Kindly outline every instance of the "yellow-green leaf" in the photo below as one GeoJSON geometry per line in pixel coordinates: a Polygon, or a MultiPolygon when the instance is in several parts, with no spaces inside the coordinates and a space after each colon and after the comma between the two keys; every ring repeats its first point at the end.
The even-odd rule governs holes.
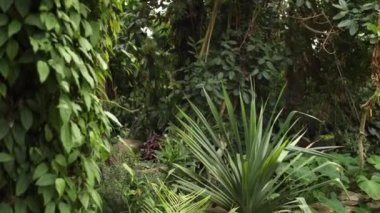
{"type": "Polygon", "coordinates": [[[38,61],[37,64],[37,69],[39,74],[39,78],[41,83],[45,82],[48,76],[50,71],[49,67],[47,63],[43,61],[38,61]]]}
{"type": "Polygon", "coordinates": [[[62,197],[63,194],[65,190],[66,184],[65,180],[62,178],[57,178],[55,181],[55,187],[60,197],[62,197]]]}

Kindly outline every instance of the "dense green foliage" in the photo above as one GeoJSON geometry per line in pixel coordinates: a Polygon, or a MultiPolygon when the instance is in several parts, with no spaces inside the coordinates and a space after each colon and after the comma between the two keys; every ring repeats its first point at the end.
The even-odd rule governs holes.
{"type": "Polygon", "coordinates": [[[304,137],[311,141],[318,139],[320,134],[334,135],[329,141],[339,145],[350,143],[346,136],[352,135],[359,120],[359,104],[370,92],[370,79],[371,41],[376,40],[375,13],[375,4],[343,1],[334,2],[314,0],[284,1],[280,0],[274,1],[177,1],[173,2],[161,1],[142,1],[130,0],[125,5],[124,26],[115,56],[112,57],[111,70],[120,103],[133,112],[122,110],[113,110],[127,127],[131,128],[131,136],[145,139],[151,131],[163,132],[170,122],[174,122],[178,106],[188,109],[186,98],[199,105],[205,102],[201,88],[206,89],[222,110],[222,93],[219,86],[221,81],[236,100],[239,91],[243,93],[244,101],[248,101],[250,86],[252,81],[258,97],[276,96],[284,84],[288,85],[282,102],[287,111],[297,110],[309,113],[319,118],[322,122],[305,120],[303,125],[310,130],[304,137]],[[347,128],[346,123],[352,124],[347,128]]]}
{"type": "MultiPolygon", "coordinates": [[[[140,170],[146,163],[153,167],[166,167],[156,173],[166,176],[164,181],[171,189],[180,191],[185,188],[206,189],[206,194],[210,195],[211,206],[230,208],[237,207],[237,211],[251,211],[263,204],[251,202],[250,197],[263,197],[264,203],[278,208],[277,201],[287,208],[296,205],[305,212],[309,211],[306,202],[320,202],[337,212],[345,211],[340,193],[346,189],[368,195],[372,200],[378,200],[376,190],[380,182],[376,171],[380,123],[377,118],[376,104],[371,109],[364,130],[359,133],[366,138],[365,149],[359,152],[361,157],[366,152],[372,156],[365,161],[368,165],[361,171],[356,161],[361,105],[371,97],[380,95],[373,91],[371,77],[372,50],[380,35],[376,20],[378,6],[375,1],[318,0],[272,1],[257,0],[151,1],[125,0],[123,7],[125,12],[120,16],[124,24],[110,64],[110,69],[113,80],[112,90],[117,93],[111,111],[121,120],[124,127],[120,133],[128,128],[128,137],[146,141],[143,150],[150,146],[152,135],[163,135],[153,161],[136,163],[132,169],[140,170]],[[258,158],[256,152],[271,153],[281,149],[277,146],[267,148],[265,143],[252,155],[249,143],[243,143],[238,152],[234,149],[239,136],[247,141],[257,141],[255,137],[247,139],[243,120],[235,126],[231,113],[240,119],[247,114],[241,106],[250,103],[251,94],[257,101],[269,97],[265,107],[270,112],[278,103],[285,111],[279,116],[273,132],[266,132],[269,138],[275,137],[277,131],[286,121],[286,115],[294,110],[304,112],[317,118],[306,117],[295,124],[288,134],[291,139],[299,130],[307,130],[300,139],[299,146],[341,146],[331,159],[306,155],[297,157],[290,153],[294,160],[279,160],[272,173],[260,176],[266,184],[282,174],[281,181],[275,183],[288,191],[292,201],[280,198],[285,195],[274,189],[265,195],[251,189],[260,186],[253,175],[242,168],[238,173],[233,168],[246,164],[258,170],[261,162],[268,158],[258,158]],[[222,148],[228,154],[218,159],[221,148],[217,149],[219,139],[234,141],[222,148]],[[314,183],[316,187],[308,191],[299,191],[297,187],[310,185],[314,183]],[[277,104],[275,99],[286,84],[284,95],[277,104]],[[187,187],[173,184],[179,177],[187,187]],[[335,187],[323,185],[337,180],[339,184],[335,187]],[[226,101],[221,82],[225,88],[230,100],[226,101]],[[218,115],[220,122],[212,122],[214,116],[218,115]],[[206,103],[213,103],[212,113],[206,103]],[[185,171],[186,175],[178,172],[178,167],[185,171]],[[241,156],[255,158],[252,162],[241,156]],[[343,170],[332,162],[342,164],[343,170]],[[245,181],[236,181],[235,176],[245,181]],[[196,106],[195,110],[188,101],[196,106]]],[[[128,185],[142,189],[141,197],[154,197],[142,174],[128,185]]],[[[141,200],[132,200],[127,192],[124,197],[135,207],[141,205],[141,200]]],[[[366,200],[360,200],[356,211],[366,211],[366,200]]],[[[263,115],[262,121],[270,121],[270,115],[263,115]]],[[[278,140],[271,140],[272,144],[286,144],[278,140]]]]}
{"type": "Polygon", "coordinates": [[[145,0],[0,0],[0,212],[180,212],[205,211],[255,212],[279,210],[290,211],[296,208],[305,213],[323,206],[330,211],[345,212],[348,207],[358,212],[378,211],[371,202],[380,200],[379,152],[380,124],[378,107],[380,98],[380,23],[376,23],[380,3],[372,0],[355,1],[349,0],[145,0]],[[355,203],[344,199],[356,191],[355,203]],[[113,156],[104,162],[111,150],[113,156]],[[276,114],[276,108],[282,108],[281,113],[276,114]],[[107,181],[99,187],[101,178],[107,181]],[[324,153],[335,148],[334,153],[324,153]]]}
{"type": "Polygon", "coordinates": [[[107,158],[108,153],[107,138],[110,127],[107,115],[113,118],[111,114],[103,111],[101,97],[107,75],[107,49],[112,48],[112,41],[119,27],[118,18],[114,12],[121,9],[118,1],[43,0],[39,1],[25,0],[2,0],[0,4],[0,148],[0,212],[94,212],[99,210],[103,204],[95,188],[101,177],[96,161],[107,158]]]}

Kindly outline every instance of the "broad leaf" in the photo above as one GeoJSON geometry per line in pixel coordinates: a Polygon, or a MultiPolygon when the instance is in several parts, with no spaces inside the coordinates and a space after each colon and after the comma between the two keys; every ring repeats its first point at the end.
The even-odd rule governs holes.
{"type": "Polygon", "coordinates": [[[71,212],[70,207],[69,205],[63,202],[60,202],[58,206],[60,213],[69,213],[71,212]]]}
{"type": "Polygon", "coordinates": [[[36,182],[36,185],[39,186],[46,186],[53,185],[55,183],[56,175],[47,173],[47,174],[42,175],[36,182]]]}
{"type": "Polygon", "coordinates": [[[378,155],[373,155],[371,156],[366,160],[371,164],[378,170],[380,170],[380,156],[378,155]]]}
{"type": "Polygon", "coordinates": [[[37,68],[39,76],[39,78],[41,83],[45,82],[48,76],[50,71],[49,66],[46,62],[42,61],[38,61],[37,64],[37,68]]]}
{"type": "Polygon", "coordinates": [[[62,178],[57,178],[55,181],[55,186],[56,190],[58,193],[61,198],[65,190],[66,184],[65,180],[62,178]]]}
{"type": "Polygon", "coordinates": [[[24,130],[29,130],[33,123],[33,115],[29,108],[25,107],[21,107],[23,108],[20,108],[20,114],[21,122],[23,126],[26,129],[24,130]]]}
{"type": "Polygon", "coordinates": [[[341,21],[337,26],[341,28],[350,26],[353,22],[352,20],[348,19],[341,21]]]}
{"type": "Polygon", "coordinates": [[[7,44],[6,51],[7,55],[10,60],[14,60],[17,55],[19,51],[19,46],[18,41],[17,43],[14,39],[10,39],[12,40],[9,40],[7,44]]]}
{"type": "Polygon", "coordinates": [[[50,204],[49,202],[45,209],[45,213],[55,213],[56,211],[56,204],[54,202],[50,202],[50,204]]]}
{"type": "Polygon", "coordinates": [[[27,174],[22,174],[18,179],[16,185],[16,196],[18,196],[22,194],[26,191],[30,184],[31,183],[30,178],[27,174]]]}
{"type": "Polygon", "coordinates": [[[13,36],[15,34],[19,32],[21,28],[21,23],[17,20],[13,20],[8,26],[8,36],[9,38],[13,36]]]}
{"type": "Polygon", "coordinates": [[[39,178],[43,175],[47,173],[49,169],[46,163],[42,163],[38,165],[34,171],[33,175],[32,179],[33,177],[33,180],[35,180],[39,178]]]}
{"type": "Polygon", "coordinates": [[[30,9],[31,3],[32,0],[15,0],[15,5],[17,10],[22,17],[25,17],[28,13],[30,9]]]}
{"type": "Polygon", "coordinates": [[[14,0],[0,0],[0,8],[1,8],[3,12],[7,12],[9,8],[10,8],[13,3],[14,0]]]}
{"type": "Polygon", "coordinates": [[[0,152],[0,163],[3,162],[8,162],[13,160],[13,156],[9,154],[2,152],[0,152]]]}
{"type": "Polygon", "coordinates": [[[365,177],[363,176],[359,176],[358,180],[357,180],[359,188],[366,192],[369,197],[375,200],[380,200],[380,182],[378,181],[374,181],[377,179],[373,176],[371,180],[369,180],[365,177]]]}

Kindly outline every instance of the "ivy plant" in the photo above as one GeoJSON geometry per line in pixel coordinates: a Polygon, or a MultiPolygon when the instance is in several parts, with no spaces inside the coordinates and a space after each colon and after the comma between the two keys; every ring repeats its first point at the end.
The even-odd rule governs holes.
{"type": "Polygon", "coordinates": [[[96,162],[107,157],[108,150],[106,139],[110,129],[109,117],[113,119],[112,115],[104,111],[100,97],[107,74],[107,50],[111,47],[113,39],[119,28],[119,23],[114,11],[122,8],[119,1],[99,0],[84,1],[76,0],[0,0],[0,204],[0,212],[94,212],[99,210],[102,204],[101,199],[95,188],[100,179],[100,173],[96,162]]]}

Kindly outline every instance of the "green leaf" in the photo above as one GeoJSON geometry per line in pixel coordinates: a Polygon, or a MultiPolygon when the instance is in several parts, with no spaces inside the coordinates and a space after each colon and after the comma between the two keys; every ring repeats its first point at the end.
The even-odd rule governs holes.
{"type": "Polygon", "coordinates": [[[116,117],[116,116],[111,113],[112,112],[105,111],[106,116],[110,119],[120,127],[122,127],[122,125],[116,117]]]}
{"type": "Polygon", "coordinates": [[[332,20],[337,20],[342,18],[349,12],[347,11],[342,11],[340,12],[332,18],[334,19],[332,20]]]}
{"type": "Polygon", "coordinates": [[[65,190],[66,184],[65,180],[62,178],[57,178],[55,181],[55,187],[59,195],[59,197],[63,197],[62,196],[65,190]]]}
{"type": "Polygon", "coordinates": [[[55,213],[56,211],[56,204],[53,202],[49,202],[45,209],[45,213],[55,213]]]}
{"type": "Polygon", "coordinates": [[[13,0],[0,0],[0,8],[1,8],[3,12],[7,12],[9,8],[10,8],[13,3],[13,0]]]}
{"type": "Polygon", "coordinates": [[[366,192],[369,197],[375,200],[380,200],[380,183],[376,181],[375,175],[373,175],[371,180],[368,180],[367,178],[363,176],[359,176],[358,180],[357,180],[359,188],[366,192]]]}
{"type": "Polygon", "coordinates": [[[17,20],[12,20],[12,21],[8,26],[8,36],[9,38],[13,36],[15,34],[19,32],[21,28],[21,23],[17,20]]]}
{"type": "Polygon", "coordinates": [[[3,31],[0,27],[0,47],[4,45],[8,39],[7,33],[4,29],[3,31]]]}
{"type": "Polygon", "coordinates": [[[378,170],[380,170],[380,156],[378,155],[373,155],[371,156],[366,160],[371,164],[378,170]]]}
{"type": "Polygon", "coordinates": [[[39,178],[48,172],[49,169],[46,163],[40,163],[36,168],[34,171],[33,175],[32,179],[33,177],[33,180],[35,180],[39,178]]]}
{"type": "Polygon", "coordinates": [[[77,160],[80,154],[81,153],[77,150],[75,150],[71,153],[70,154],[68,158],[68,164],[70,164],[77,160]]]}
{"type": "Polygon", "coordinates": [[[53,13],[44,13],[42,14],[41,14],[40,18],[42,23],[44,23],[47,30],[51,30],[55,28],[55,27],[59,27],[59,23],[57,19],[53,13]]]}
{"type": "Polygon", "coordinates": [[[330,208],[331,208],[332,212],[342,213],[346,213],[345,208],[339,200],[337,199],[335,194],[332,194],[334,195],[330,198],[324,197],[324,196],[319,198],[320,201],[325,204],[330,208]]]}
{"type": "Polygon", "coordinates": [[[2,152],[0,152],[0,162],[8,162],[13,160],[13,156],[9,154],[2,152]]]}
{"type": "Polygon", "coordinates": [[[87,37],[92,35],[93,33],[92,27],[90,23],[88,21],[84,20],[82,22],[83,29],[84,27],[85,36],[87,37]]]}
{"type": "Polygon", "coordinates": [[[53,197],[54,196],[56,195],[56,191],[53,186],[46,186],[44,187],[39,187],[39,191],[40,195],[42,192],[43,200],[43,204],[46,205],[51,201],[52,201],[53,197]]]}
{"type": "Polygon", "coordinates": [[[65,156],[61,154],[60,154],[56,155],[56,156],[54,160],[56,162],[61,166],[65,167],[67,166],[67,162],[65,156]]]}
{"type": "Polygon", "coordinates": [[[81,68],[80,67],[81,72],[80,72],[85,79],[89,84],[91,88],[94,88],[95,84],[94,85],[94,80],[90,75],[86,67],[87,66],[80,66],[81,68]]]}
{"type": "Polygon", "coordinates": [[[71,212],[70,207],[69,205],[63,202],[60,202],[58,206],[59,206],[60,213],[69,213],[71,212]]]}
{"type": "Polygon", "coordinates": [[[72,136],[72,140],[73,142],[78,144],[82,144],[84,138],[82,134],[80,129],[76,123],[72,122],[71,123],[71,128],[72,136]]]}
{"type": "Polygon", "coordinates": [[[5,78],[7,78],[8,75],[10,70],[8,62],[4,59],[0,59],[0,74],[5,78]]]}
{"type": "Polygon", "coordinates": [[[7,55],[10,60],[13,60],[17,55],[19,50],[19,46],[18,42],[17,42],[13,39],[12,39],[8,41],[6,51],[7,55]]]}
{"type": "Polygon", "coordinates": [[[15,125],[12,129],[12,134],[15,140],[20,146],[24,146],[25,140],[26,132],[21,126],[21,125],[16,124],[18,125],[15,125]]]}
{"type": "MultiPolygon", "coordinates": [[[[5,97],[7,94],[7,86],[5,84],[1,83],[0,84],[0,96],[5,97]]],[[[1,135],[1,133],[6,130],[8,129],[2,129],[4,130],[0,130],[0,140],[1,138],[2,133],[1,135]]]]}
{"type": "MultiPolygon", "coordinates": [[[[5,119],[1,118],[0,119],[0,140],[1,140],[7,135],[9,130],[9,126],[8,122],[5,119]]],[[[2,85],[1,83],[0,86],[2,85]]]]}
{"type": "Polygon", "coordinates": [[[309,0],[306,0],[305,5],[306,3],[307,8],[311,9],[312,7],[312,6],[309,0]]]}
{"type": "Polygon", "coordinates": [[[37,213],[44,212],[41,210],[40,199],[40,198],[36,196],[32,195],[30,195],[26,198],[26,202],[29,209],[33,211],[30,212],[37,213]]]}
{"type": "Polygon", "coordinates": [[[24,130],[29,130],[33,123],[33,115],[30,109],[26,107],[22,107],[20,110],[20,114],[21,122],[23,126],[26,129],[24,130]]]}
{"type": "Polygon", "coordinates": [[[7,203],[0,203],[0,212],[3,213],[13,213],[13,210],[11,206],[7,203]]]}
{"type": "Polygon", "coordinates": [[[106,70],[108,67],[108,65],[107,64],[101,56],[100,54],[96,54],[96,56],[100,65],[100,67],[102,70],[106,70]]]}
{"type": "Polygon", "coordinates": [[[345,0],[339,0],[339,5],[340,5],[342,9],[347,10],[348,10],[348,8],[347,4],[345,0]]]}
{"type": "Polygon", "coordinates": [[[91,197],[94,201],[96,205],[100,208],[102,207],[102,202],[101,198],[99,194],[96,190],[92,189],[89,189],[89,190],[91,197]]]}
{"type": "Polygon", "coordinates": [[[303,5],[304,4],[304,0],[297,0],[296,2],[296,6],[299,7],[303,5]]]}
{"type": "Polygon", "coordinates": [[[22,174],[18,179],[16,185],[16,196],[20,196],[22,194],[26,191],[30,184],[30,177],[25,174],[22,174]]]}
{"type": "Polygon", "coordinates": [[[355,35],[357,33],[358,29],[358,24],[355,20],[350,26],[349,28],[349,32],[351,36],[355,35]]]}
{"type": "Polygon", "coordinates": [[[78,40],[79,43],[82,48],[86,51],[88,51],[92,49],[92,46],[88,40],[82,37],[81,36],[78,40]]]}
{"type": "Polygon", "coordinates": [[[62,124],[60,138],[63,146],[66,152],[70,152],[73,146],[71,133],[70,129],[68,124],[64,124],[63,126],[62,124]]]}
{"type": "Polygon", "coordinates": [[[15,5],[17,10],[22,17],[25,17],[28,13],[30,9],[31,4],[31,0],[15,0],[15,5]]]}
{"type": "MultiPolygon", "coordinates": [[[[1,83],[0,84],[0,96],[5,97],[7,92],[7,88],[5,84],[1,83]]],[[[2,132],[0,129],[0,136],[1,136],[1,132],[2,132]]],[[[1,140],[1,137],[0,138],[1,140]]]]}
{"type": "Polygon", "coordinates": [[[61,120],[64,125],[67,124],[70,119],[72,113],[72,109],[71,105],[70,100],[67,96],[61,96],[59,100],[59,104],[58,106],[61,120]]]}
{"type": "Polygon", "coordinates": [[[40,29],[44,29],[44,27],[41,21],[39,16],[35,14],[31,14],[27,16],[25,20],[25,24],[26,24],[37,27],[40,29]]]}
{"type": "Polygon", "coordinates": [[[55,183],[56,175],[48,173],[43,175],[36,181],[36,185],[39,186],[46,186],[53,185],[55,183]]]}
{"type": "Polygon", "coordinates": [[[39,74],[39,78],[41,83],[45,82],[48,76],[50,71],[49,67],[47,63],[43,61],[38,61],[37,64],[37,69],[39,74]]]}
{"type": "Polygon", "coordinates": [[[89,196],[86,192],[84,192],[79,195],[79,199],[84,208],[87,210],[89,202],[90,197],[89,196]]]}
{"type": "Polygon", "coordinates": [[[347,19],[342,21],[337,25],[337,26],[341,28],[343,28],[349,26],[353,23],[353,21],[349,19],[347,19]]]}
{"type": "Polygon", "coordinates": [[[0,14],[0,26],[3,26],[7,24],[9,20],[8,16],[5,14],[0,14]]]}
{"type": "Polygon", "coordinates": [[[15,205],[15,213],[25,213],[29,212],[27,210],[27,204],[25,200],[18,200],[20,199],[16,200],[15,205]]]}
{"type": "Polygon", "coordinates": [[[44,133],[46,134],[44,134],[46,141],[51,141],[53,138],[53,134],[51,128],[47,125],[45,125],[44,129],[44,133]]]}

